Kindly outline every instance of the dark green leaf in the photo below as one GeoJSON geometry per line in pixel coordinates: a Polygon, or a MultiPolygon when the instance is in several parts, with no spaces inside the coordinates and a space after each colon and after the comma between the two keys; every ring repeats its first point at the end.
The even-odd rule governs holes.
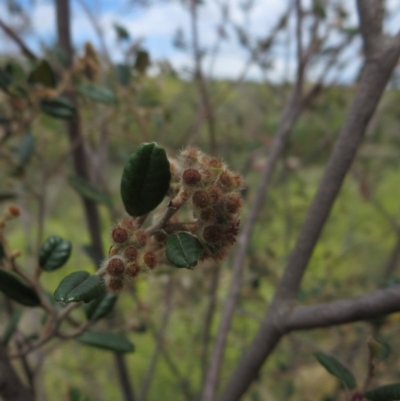
{"type": "Polygon", "coordinates": [[[22,143],[18,151],[18,167],[21,167],[26,164],[29,160],[33,152],[35,143],[35,137],[29,132],[27,132],[24,136],[22,143]]]}
{"type": "Polygon", "coordinates": [[[50,236],[41,247],[39,254],[39,264],[42,269],[46,271],[53,271],[61,267],[66,263],[70,256],[72,248],[72,244],[67,240],[61,238],[57,236],[50,236]]]}
{"type": "Polygon", "coordinates": [[[100,297],[105,294],[105,287],[102,278],[98,276],[91,276],[87,271],[77,271],[64,278],[60,283],[54,294],[55,301],[61,301],[65,303],[76,302],[82,301],[87,302],[100,297]]]}
{"type": "Polygon", "coordinates": [[[341,381],[350,389],[354,389],[356,386],[356,382],[354,377],[352,373],[345,367],[335,358],[325,354],[321,352],[317,352],[314,354],[320,364],[330,373],[335,376],[341,381]]]}
{"type": "Polygon", "coordinates": [[[56,85],[56,80],[55,75],[48,61],[43,59],[38,64],[31,72],[28,77],[28,82],[31,84],[41,84],[46,87],[54,88],[56,85]]]}
{"type": "Polygon", "coordinates": [[[84,197],[94,201],[98,203],[104,204],[111,208],[112,206],[112,202],[110,197],[107,193],[103,192],[94,186],[94,185],[82,178],[77,176],[71,176],[67,179],[76,192],[84,197]]]}
{"type": "Polygon", "coordinates": [[[23,67],[17,63],[13,61],[10,61],[5,65],[4,69],[10,78],[12,82],[17,83],[22,83],[26,82],[26,75],[25,71],[23,67]]]}
{"type": "Polygon", "coordinates": [[[155,209],[161,202],[164,198],[169,188],[171,176],[169,164],[165,150],[154,143],[143,143],[138,148],[129,158],[124,168],[121,181],[121,196],[126,212],[132,216],[141,216],[155,209]]]}
{"type": "Polygon", "coordinates": [[[109,332],[101,332],[87,331],[82,335],[78,337],[77,336],[77,340],[85,344],[95,347],[107,350],[123,353],[129,353],[134,351],[134,346],[126,337],[116,334],[109,332]]]}
{"type": "Polygon", "coordinates": [[[111,89],[104,87],[95,85],[87,84],[83,84],[78,86],[78,91],[85,97],[94,101],[100,102],[106,104],[116,104],[118,100],[115,94],[111,89]]]}
{"type": "Polygon", "coordinates": [[[146,73],[147,68],[150,66],[150,57],[148,52],[144,50],[139,50],[136,55],[136,59],[135,62],[134,67],[138,72],[142,74],[146,73]]]}
{"type": "Polygon", "coordinates": [[[0,243],[0,260],[4,258],[5,254],[3,245],[0,243]]]}
{"type": "Polygon", "coordinates": [[[166,246],[166,256],[169,261],[175,266],[180,268],[184,268],[193,269],[197,264],[199,258],[203,255],[204,251],[203,246],[199,240],[194,236],[185,232],[180,232],[172,235],[168,238],[166,246]]]}
{"type": "Polygon", "coordinates": [[[64,97],[59,97],[52,99],[45,99],[41,100],[40,106],[42,111],[47,114],[53,117],[63,119],[67,119],[71,118],[75,115],[76,111],[75,107],[69,100],[64,97]]]}
{"type": "Polygon", "coordinates": [[[367,400],[376,401],[393,401],[400,400],[400,383],[395,383],[397,384],[392,384],[383,386],[372,390],[365,393],[364,396],[367,400]]]}
{"type": "Polygon", "coordinates": [[[74,387],[72,387],[69,389],[68,396],[68,401],[90,401],[90,398],[81,393],[82,392],[78,389],[74,387]]]}
{"type": "Polygon", "coordinates": [[[99,320],[106,316],[112,310],[117,299],[116,295],[108,293],[106,295],[100,298],[94,300],[90,302],[86,305],[85,310],[86,316],[88,320],[95,321],[99,320]]]}
{"type": "Polygon", "coordinates": [[[115,23],[114,26],[114,28],[117,34],[119,40],[129,40],[130,36],[129,32],[126,29],[126,28],[120,25],[115,23]]]}
{"type": "Polygon", "coordinates": [[[116,76],[118,81],[122,86],[126,86],[130,84],[129,83],[131,78],[131,70],[129,66],[125,64],[117,64],[115,68],[116,68],[116,76]]]}
{"type": "Polygon", "coordinates": [[[4,333],[2,342],[4,346],[7,346],[9,341],[17,328],[19,322],[22,315],[22,311],[20,309],[16,309],[13,313],[9,321],[4,333]]]}
{"type": "Polygon", "coordinates": [[[320,0],[314,0],[313,9],[313,11],[316,16],[321,19],[326,19],[326,13],[324,5],[322,4],[320,0]]]}
{"type": "Polygon", "coordinates": [[[41,303],[35,291],[30,287],[21,282],[17,276],[4,270],[0,269],[0,291],[4,293],[8,297],[13,300],[23,305],[28,306],[39,306],[41,303]]]}
{"type": "Polygon", "coordinates": [[[11,79],[9,75],[4,69],[0,68],[0,88],[7,93],[8,93],[9,87],[11,84],[11,79]]]}

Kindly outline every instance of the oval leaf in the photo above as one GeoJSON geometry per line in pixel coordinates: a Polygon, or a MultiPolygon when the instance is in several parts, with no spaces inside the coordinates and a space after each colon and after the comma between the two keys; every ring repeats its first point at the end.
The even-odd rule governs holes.
{"type": "Polygon", "coordinates": [[[117,64],[115,68],[116,68],[116,76],[119,83],[123,86],[128,86],[131,78],[131,71],[130,66],[129,66],[125,64],[117,64]]]}
{"type": "Polygon", "coordinates": [[[35,137],[29,132],[27,132],[24,136],[20,147],[18,150],[18,160],[17,164],[20,168],[21,167],[28,162],[33,152],[35,143],[35,137]]]}
{"type": "Polygon", "coordinates": [[[0,270],[0,291],[4,293],[8,297],[13,300],[23,305],[28,306],[39,306],[41,303],[35,291],[31,288],[21,282],[15,275],[4,270],[0,270]]]}
{"type": "Polygon", "coordinates": [[[76,302],[82,301],[87,302],[100,297],[105,294],[105,288],[104,283],[101,277],[95,275],[91,276],[87,271],[79,271],[71,274],[64,278],[60,283],[54,294],[54,299],[57,301],[61,301],[65,303],[76,302]]]}
{"type": "Polygon", "coordinates": [[[138,148],[129,158],[126,164],[122,175],[121,184],[121,196],[126,212],[132,216],[141,216],[155,209],[161,202],[164,198],[169,188],[171,177],[169,162],[167,158],[165,150],[154,143],[143,143],[138,148]]]}
{"type": "Polygon", "coordinates": [[[94,101],[96,101],[107,104],[116,104],[118,100],[116,96],[112,90],[108,88],[100,86],[87,84],[85,85],[79,85],[78,90],[83,96],[94,101]]]}
{"type": "Polygon", "coordinates": [[[70,119],[75,115],[76,111],[75,106],[69,100],[64,97],[60,97],[52,99],[45,99],[41,100],[40,105],[42,111],[46,114],[56,118],[63,119],[70,119]]]}
{"type": "Polygon", "coordinates": [[[104,204],[111,208],[112,206],[111,198],[108,194],[101,191],[92,184],[84,179],[78,176],[69,176],[68,180],[70,184],[78,194],[96,202],[104,204]]]}
{"type": "Polygon", "coordinates": [[[45,86],[45,87],[49,87],[53,88],[56,86],[56,82],[55,75],[50,65],[47,61],[43,59],[39,63],[31,72],[28,77],[28,82],[31,84],[35,84],[39,83],[45,86]]]}
{"type": "Polygon", "coordinates": [[[19,322],[22,315],[22,310],[18,309],[13,312],[13,313],[9,321],[4,333],[3,337],[3,341],[2,341],[4,346],[7,346],[9,341],[16,330],[19,322]]]}
{"type": "Polygon", "coordinates": [[[57,236],[50,236],[42,246],[39,253],[39,264],[42,269],[46,271],[53,271],[61,267],[66,263],[70,256],[72,248],[72,246],[70,242],[57,236]]]}
{"type": "Polygon", "coordinates": [[[376,401],[393,401],[400,400],[400,383],[395,383],[397,384],[392,384],[383,386],[372,390],[365,393],[364,396],[367,400],[376,401]]]}
{"type": "Polygon", "coordinates": [[[346,385],[347,388],[352,389],[356,388],[356,382],[354,377],[352,373],[345,367],[335,358],[325,354],[321,352],[317,352],[314,354],[320,364],[330,373],[335,376],[346,385]]]}
{"type": "Polygon", "coordinates": [[[109,293],[102,297],[92,301],[87,304],[85,308],[86,316],[88,320],[95,321],[99,320],[107,315],[112,310],[117,299],[116,295],[109,293]]]}
{"type": "Polygon", "coordinates": [[[199,258],[203,255],[204,251],[203,245],[201,243],[196,237],[190,234],[183,232],[176,234],[172,235],[168,238],[166,246],[166,256],[169,261],[174,265],[179,268],[184,268],[193,269],[197,264],[199,258]]]}
{"type": "Polygon", "coordinates": [[[117,34],[119,40],[129,40],[130,36],[130,35],[126,28],[120,25],[115,23],[114,26],[114,28],[117,34]]]}
{"type": "Polygon", "coordinates": [[[94,347],[122,353],[129,353],[134,351],[134,346],[126,337],[116,334],[109,332],[101,332],[87,331],[76,339],[80,342],[94,347]]]}

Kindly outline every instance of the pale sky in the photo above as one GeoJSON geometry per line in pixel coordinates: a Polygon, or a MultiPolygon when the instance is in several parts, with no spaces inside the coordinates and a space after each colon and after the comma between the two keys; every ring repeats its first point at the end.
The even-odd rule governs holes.
{"type": "MultiPolygon", "coordinates": [[[[81,47],[84,42],[91,41],[97,45],[98,39],[92,25],[80,5],[80,1],[85,1],[93,11],[102,27],[105,35],[106,43],[113,60],[120,62],[122,55],[113,26],[115,22],[125,27],[130,33],[133,40],[143,38],[143,47],[150,52],[152,60],[168,59],[178,71],[193,65],[191,55],[173,47],[173,38],[178,28],[183,31],[188,42],[190,42],[190,15],[180,0],[165,1],[146,8],[127,6],[129,0],[71,0],[73,16],[72,21],[73,40],[76,47],[81,47]]],[[[264,37],[274,25],[285,8],[288,0],[254,0],[254,6],[247,20],[240,6],[243,0],[206,0],[204,5],[199,7],[200,37],[201,46],[209,49],[214,46],[217,36],[216,31],[221,17],[220,8],[215,4],[229,2],[231,18],[240,25],[247,24],[253,37],[264,37]]],[[[52,0],[19,0],[31,19],[31,29],[27,29],[23,37],[33,50],[39,51],[41,43],[50,44],[56,41],[54,4],[52,0]]],[[[228,40],[222,42],[219,55],[214,66],[213,75],[217,77],[236,78],[242,71],[250,55],[238,43],[237,36],[232,29],[228,31],[228,40]]],[[[294,68],[294,44],[287,42],[286,37],[280,37],[280,44],[274,48],[271,61],[272,65],[267,74],[270,80],[290,79],[294,68]]],[[[400,7],[400,0],[389,0],[389,7],[393,11],[389,26],[390,30],[400,29],[400,19],[398,11],[400,7]]],[[[0,0],[0,17],[11,24],[21,22],[7,10],[7,0],[0,0]]],[[[0,53],[6,53],[16,49],[2,33],[0,39],[0,53]]],[[[351,15],[349,25],[357,23],[353,0],[343,0],[351,15]]],[[[264,76],[256,65],[248,71],[247,77],[251,79],[260,79],[264,76]]],[[[355,62],[346,73],[345,80],[351,80],[358,68],[355,62]]],[[[205,71],[209,71],[210,57],[206,56],[204,60],[205,71]]],[[[310,0],[303,0],[306,7],[310,0]]],[[[23,21],[22,26],[28,25],[23,21]]]]}

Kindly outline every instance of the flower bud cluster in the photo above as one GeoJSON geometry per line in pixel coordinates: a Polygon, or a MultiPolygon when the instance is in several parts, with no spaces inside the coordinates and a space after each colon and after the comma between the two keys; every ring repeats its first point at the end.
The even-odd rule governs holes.
{"type": "Polygon", "coordinates": [[[106,271],[104,277],[107,288],[111,292],[118,292],[122,290],[126,282],[136,278],[140,272],[147,272],[152,270],[160,263],[156,253],[153,249],[152,242],[150,241],[146,232],[140,229],[135,219],[129,217],[121,220],[117,226],[112,229],[111,236],[113,244],[109,252],[110,258],[103,262],[102,268],[106,271]]]}
{"type": "Polygon", "coordinates": [[[205,154],[196,148],[190,147],[181,152],[181,188],[180,192],[189,200],[197,220],[197,228],[195,234],[205,247],[205,252],[203,259],[211,258],[215,260],[222,260],[226,255],[227,249],[235,243],[239,228],[239,213],[243,205],[241,193],[243,186],[243,179],[239,173],[230,171],[222,160],[205,154]]]}

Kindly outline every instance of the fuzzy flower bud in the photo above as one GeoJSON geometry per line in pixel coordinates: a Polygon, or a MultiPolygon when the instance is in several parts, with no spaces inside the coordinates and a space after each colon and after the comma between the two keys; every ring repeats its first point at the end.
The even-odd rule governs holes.
{"type": "Polygon", "coordinates": [[[124,259],[118,256],[114,256],[108,261],[106,269],[107,273],[111,276],[123,276],[123,275],[125,271],[125,264],[124,259]]]}
{"type": "Polygon", "coordinates": [[[119,227],[115,227],[112,232],[111,236],[114,242],[121,244],[127,241],[128,239],[128,231],[123,228],[119,227]]]}
{"type": "Polygon", "coordinates": [[[134,245],[138,248],[142,248],[146,245],[147,239],[147,235],[144,231],[140,230],[139,230],[135,232],[133,238],[134,245]]]}
{"type": "Polygon", "coordinates": [[[198,190],[193,194],[192,199],[193,204],[196,208],[200,209],[204,209],[210,206],[211,200],[211,199],[209,195],[206,191],[202,190],[198,190]]]}
{"type": "Polygon", "coordinates": [[[210,226],[205,227],[203,232],[203,236],[204,240],[208,243],[213,244],[220,242],[222,234],[222,230],[217,226],[213,225],[208,225],[210,226]]]}
{"type": "Polygon", "coordinates": [[[141,270],[139,264],[135,261],[132,262],[128,263],[126,271],[127,276],[131,277],[132,278],[137,277],[141,270]]]}
{"type": "Polygon", "coordinates": [[[194,187],[198,185],[201,181],[202,177],[199,171],[195,169],[191,168],[189,168],[184,171],[182,175],[182,180],[184,184],[190,187],[194,187]]]}
{"type": "Polygon", "coordinates": [[[152,251],[148,251],[143,255],[143,259],[144,263],[148,268],[153,269],[157,266],[158,262],[156,255],[152,251]]]}
{"type": "Polygon", "coordinates": [[[228,213],[235,214],[239,212],[243,204],[243,201],[240,195],[236,193],[231,193],[227,195],[225,202],[225,208],[228,213]]]}
{"type": "Polygon", "coordinates": [[[124,256],[128,261],[132,261],[136,260],[136,259],[138,255],[138,250],[133,246],[128,246],[124,251],[124,256]]]}
{"type": "Polygon", "coordinates": [[[108,291],[112,293],[116,293],[120,292],[123,288],[124,286],[124,282],[122,278],[118,278],[114,277],[106,276],[106,280],[105,280],[108,291]]]}

